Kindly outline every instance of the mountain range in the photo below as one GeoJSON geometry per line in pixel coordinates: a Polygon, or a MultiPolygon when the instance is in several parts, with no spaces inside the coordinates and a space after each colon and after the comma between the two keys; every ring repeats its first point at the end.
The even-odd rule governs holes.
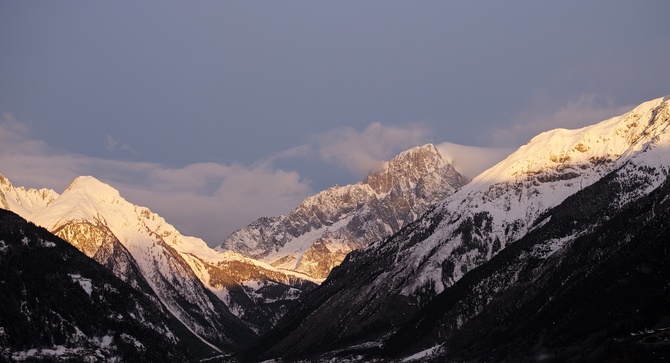
{"type": "MultiPolygon", "coordinates": [[[[389,238],[374,243],[367,248],[350,253],[321,286],[303,298],[300,307],[292,310],[278,326],[262,339],[259,358],[284,357],[324,357],[330,355],[356,355],[360,351],[392,351],[400,346],[393,337],[410,330],[422,321],[437,325],[432,347],[426,347],[420,338],[403,353],[411,356],[415,348],[435,348],[431,353],[448,355],[455,348],[442,345],[448,336],[443,330],[460,340],[459,330],[475,318],[487,313],[498,318],[508,317],[508,310],[497,303],[499,297],[513,306],[517,301],[504,299],[502,295],[527,292],[518,283],[523,276],[530,285],[537,274],[542,273],[553,278],[557,272],[544,263],[572,254],[575,242],[600,229],[610,220],[621,217],[631,207],[664,185],[670,171],[670,111],[668,98],[661,98],[643,104],[623,115],[577,130],[558,129],[538,135],[507,158],[478,176],[465,186],[439,203],[419,219],[389,238]],[[454,303],[456,286],[464,277],[469,277],[468,295],[454,303]],[[433,310],[448,317],[444,326],[432,319],[416,321],[421,316],[431,316],[433,310]],[[510,266],[505,273],[487,275],[480,272],[501,264],[510,266]],[[571,212],[567,221],[552,217],[560,210],[571,212]],[[520,250],[523,245],[534,236],[532,249],[520,250]],[[579,195],[579,209],[570,205],[579,195]],[[560,233],[542,233],[553,228],[560,229],[560,233]],[[439,305],[445,299],[455,306],[439,305]]],[[[473,349],[467,358],[486,362],[489,357],[473,349]]],[[[542,312],[519,309],[516,318],[542,312]]],[[[648,233],[653,224],[642,224],[638,233],[648,233]]],[[[542,344],[554,344],[539,340],[533,349],[542,350],[542,344]]],[[[630,229],[631,238],[637,238],[636,229],[630,229]]],[[[598,262],[586,259],[585,264],[594,265],[598,262]]],[[[478,343],[476,334],[468,343],[478,343]]],[[[558,298],[542,295],[546,300],[558,298]]]]}
{"type": "Polygon", "coordinates": [[[13,274],[11,285],[3,281],[3,294],[17,306],[0,317],[0,356],[9,359],[86,356],[147,358],[150,344],[172,346],[151,359],[176,361],[210,357],[256,361],[272,359],[319,361],[489,361],[670,359],[670,316],[665,302],[670,299],[667,249],[670,199],[670,100],[661,98],[644,103],[623,115],[576,130],[555,129],[541,134],[469,182],[430,144],[404,151],[359,183],[342,187],[336,186],[308,198],[287,216],[263,217],[234,233],[213,250],[197,237],[184,236],[161,217],[122,198],[116,190],[92,177],[79,177],[62,193],[16,187],[0,176],[0,206],[17,214],[3,212],[0,263],[13,274]],[[112,286],[128,295],[134,317],[104,320],[104,326],[85,332],[71,312],[44,301],[51,290],[36,288],[45,275],[78,295],[78,301],[102,304],[99,311],[115,311],[100,286],[112,286]],[[47,266],[59,265],[55,273],[23,273],[33,253],[47,266]],[[10,321],[20,322],[19,328],[8,328],[10,321]],[[50,325],[40,338],[36,331],[50,325]],[[37,326],[33,316],[45,316],[37,326]]]}
{"type": "MultiPolygon", "coordinates": [[[[161,217],[146,208],[129,203],[112,187],[90,176],[78,177],[62,194],[46,189],[37,190],[14,186],[7,178],[0,176],[0,202],[3,208],[14,212],[60,237],[112,272],[123,281],[149,298],[167,320],[177,320],[200,343],[197,349],[206,351],[203,355],[237,351],[252,344],[258,335],[267,332],[297,301],[301,295],[316,288],[331,268],[343,259],[345,252],[364,246],[372,237],[340,244],[347,248],[335,255],[327,248],[322,251],[307,247],[309,257],[298,256],[302,260],[329,261],[320,274],[310,276],[297,269],[274,266],[223,248],[211,249],[200,238],[184,236],[161,217]]],[[[332,247],[332,240],[324,240],[320,234],[334,232],[333,224],[343,226],[342,230],[353,231],[353,224],[347,225],[353,218],[365,225],[376,223],[379,230],[374,235],[388,236],[402,224],[415,218],[431,202],[437,201],[457,188],[449,184],[441,185],[445,177],[461,186],[466,180],[448,164],[434,146],[428,145],[407,151],[385,165],[382,170],[370,175],[364,184],[332,188],[307,199],[288,217],[277,218],[294,221],[296,216],[308,217],[298,224],[307,235],[300,236],[305,247],[318,243],[332,247]],[[377,217],[371,210],[384,210],[387,214],[377,217]],[[376,185],[378,190],[373,190],[370,185],[376,185]]]]}

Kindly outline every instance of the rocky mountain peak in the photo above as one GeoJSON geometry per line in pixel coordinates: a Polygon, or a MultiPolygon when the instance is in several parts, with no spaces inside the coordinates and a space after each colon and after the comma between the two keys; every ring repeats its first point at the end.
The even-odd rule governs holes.
{"type": "Polygon", "coordinates": [[[380,169],[372,173],[362,182],[344,186],[335,186],[307,198],[286,217],[263,218],[232,234],[218,249],[223,250],[230,249],[249,257],[256,258],[280,268],[296,270],[315,278],[325,278],[331,269],[339,264],[347,253],[389,236],[424,213],[428,207],[451,194],[468,182],[442,155],[434,145],[427,144],[406,151],[384,163],[380,169]]]}
{"type": "Polygon", "coordinates": [[[5,177],[1,174],[0,175],[0,188],[4,189],[11,188],[12,186],[11,182],[5,177]]]}
{"type": "Polygon", "coordinates": [[[433,144],[426,144],[426,145],[415,147],[401,153],[392,159],[384,163],[380,169],[369,174],[363,183],[371,186],[376,193],[388,193],[394,185],[411,185],[417,182],[421,178],[448,164],[442,155],[433,144]]]}

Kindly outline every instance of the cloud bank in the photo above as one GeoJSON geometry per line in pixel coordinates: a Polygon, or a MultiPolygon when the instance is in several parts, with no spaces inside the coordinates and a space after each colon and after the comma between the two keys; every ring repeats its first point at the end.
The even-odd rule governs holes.
{"type": "Polygon", "coordinates": [[[309,184],[297,172],[280,170],[266,164],[247,166],[238,164],[196,163],[174,168],[157,163],[123,161],[98,158],[56,150],[42,141],[31,138],[31,128],[28,123],[17,121],[10,113],[4,113],[0,119],[0,172],[16,185],[37,188],[47,187],[62,192],[75,177],[82,175],[91,175],[113,186],[130,202],[147,207],[164,217],[184,234],[195,235],[214,245],[218,244],[233,231],[249,223],[260,216],[275,215],[288,212],[307,196],[313,193],[309,184]]]}
{"type": "MultiPolygon", "coordinates": [[[[205,162],[173,167],[158,163],[117,160],[93,157],[58,150],[32,136],[32,128],[28,122],[17,121],[10,113],[4,113],[0,119],[0,172],[16,185],[35,188],[49,188],[61,192],[79,175],[91,175],[113,186],[131,203],[148,207],[165,218],[184,234],[198,236],[213,246],[218,244],[232,232],[263,216],[272,216],[288,213],[306,197],[315,193],[308,179],[297,171],[280,169],[274,165],[277,160],[310,158],[330,164],[361,178],[379,166],[381,162],[408,148],[424,143],[430,133],[423,125],[387,126],[375,121],[361,131],[346,127],[314,135],[303,145],[279,152],[251,165],[205,162]]],[[[100,145],[111,151],[133,149],[109,135],[100,145]]]]}
{"type": "Polygon", "coordinates": [[[448,162],[454,166],[458,172],[471,179],[478,175],[505,158],[513,152],[516,148],[486,148],[461,145],[448,142],[437,144],[436,147],[448,162]]]}
{"type": "MultiPolygon", "coordinates": [[[[250,165],[235,163],[228,164],[205,162],[173,167],[158,163],[117,160],[93,157],[57,150],[46,143],[33,137],[31,123],[16,120],[9,112],[0,116],[0,171],[16,185],[37,188],[47,187],[62,192],[76,176],[91,175],[113,186],[130,202],[147,207],[165,218],[184,234],[198,236],[213,246],[217,245],[231,233],[261,217],[288,213],[306,197],[315,193],[309,177],[326,169],[329,176],[344,172],[351,174],[354,182],[361,180],[370,172],[403,150],[430,142],[431,130],[422,124],[390,125],[374,122],[361,131],[348,127],[342,127],[311,136],[303,145],[280,151],[250,165]],[[293,161],[297,170],[286,170],[276,166],[287,160],[293,161]],[[317,171],[305,165],[300,169],[301,160],[317,160],[317,171]]],[[[593,95],[585,95],[547,116],[537,118],[531,110],[521,114],[510,127],[493,130],[490,136],[493,145],[513,145],[507,148],[488,148],[465,146],[447,142],[436,145],[445,157],[464,175],[473,178],[511,153],[515,148],[540,132],[559,127],[574,128],[594,123],[630,110],[630,106],[617,107],[611,100],[593,95]]],[[[111,151],[122,150],[132,152],[132,148],[109,135],[101,145],[111,151]]]]}
{"type": "Polygon", "coordinates": [[[378,122],[373,122],[361,132],[349,127],[339,128],[314,136],[310,146],[315,149],[321,159],[345,169],[359,177],[364,177],[370,172],[380,167],[382,162],[409,148],[425,143],[429,138],[430,130],[422,124],[414,124],[398,126],[386,126],[378,122]]]}

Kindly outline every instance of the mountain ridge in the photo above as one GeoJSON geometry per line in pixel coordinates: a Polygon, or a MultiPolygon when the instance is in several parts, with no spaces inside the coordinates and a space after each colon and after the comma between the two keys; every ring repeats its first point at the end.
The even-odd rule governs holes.
{"type": "Polygon", "coordinates": [[[248,338],[254,335],[249,332],[244,334],[246,327],[227,311],[227,308],[206,289],[181,255],[174,250],[181,237],[164,219],[152,213],[146,208],[133,205],[121,197],[119,192],[110,186],[90,176],[83,176],[75,179],[65,191],[47,207],[32,214],[31,221],[48,229],[61,233],[62,237],[77,236],[81,239],[91,241],[96,239],[86,235],[87,226],[94,225],[98,233],[109,237],[114,246],[122,250],[123,260],[109,259],[99,261],[121,274],[121,278],[130,282],[134,286],[143,286],[145,282],[168,311],[204,341],[210,344],[212,340],[223,346],[232,347],[239,346],[243,343],[232,336],[231,331],[248,338]],[[131,277],[123,274],[130,270],[140,272],[141,277],[135,274],[131,277]],[[116,266],[130,264],[136,268],[130,269],[116,266]],[[170,243],[168,238],[174,234],[175,243],[170,243]],[[227,322],[229,329],[216,321],[227,322]]]}
{"type": "MultiPolygon", "coordinates": [[[[606,175],[624,167],[626,180],[644,186],[622,195],[621,205],[650,193],[666,179],[670,168],[669,102],[667,97],[644,103],[626,114],[577,130],[555,130],[542,134],[438,204],[421,218],[391,237],[374,243],[364,249],[352,252],[318,289],[305,296],[302,307],[290,313],[274,332],[264,338],[262,345],[266,351],[264,358],[276,357],[281,351],[286,356],[302,356],[363,344],[377,344],[416,313],[437,295],[514,242],[548,221],[541,219],[549,209],[561,204],[571,195],[595,183],[606,175]]],[[[557,241],[547,252],[558,251],[566,241],[557,241]]]]}
{"type": "Polygon", "coordinates": [[[45,207],[57,198],[58,194],[51,189],[44,188],[42,189],[26,189],[22,187],[14,187],[8,179],[0,174],[0,207],[7,210],[11,210],[27,219],[34,212],[45,207]]]}

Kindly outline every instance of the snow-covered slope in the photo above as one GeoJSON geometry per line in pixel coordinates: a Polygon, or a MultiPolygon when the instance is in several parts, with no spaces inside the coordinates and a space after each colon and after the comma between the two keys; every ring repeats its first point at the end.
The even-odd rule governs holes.
{"type": "Polygon", "coordinates": [[[442,199],[467,183],[467,179],[458,173],[431,143],[404,152],[384,164],[380,170],[370,174],[363,182],[342,187],[336,186],[309,197],[287,216],[261,218],[250,225],[234,233],[219,246],[217,250],[231,250],[253,258],[259,259],[280,268],[296,270],[317,278],[325,278],[334,266],[338,265],[350,251],[361,248],[389,236],[424,213],[432,204],[442,199]]]}
{"type": "Polygon", "coordinates": [[[670,177],[646,196],[638,193],[656,182],[637,170],[631,179],[633,169],[624,166],[574,194],[542,216],[541,222],[529,233],[440,293],[386,342],[385,347],[401,356],[440,344],[442,350],[432,361],[458,361],[532,361],[540,355],[559,361],[615,361],[627,356],[639,361],[659,361],[670,358],[667,317],[670,313],[670,306],[661,302],[670,298],[670,252],[667,247],[670,235],[670,177]]]}
{"type": "Polygon", "coordinates": [[[207,346],[192,344],[188,333],[173,317],[164,315],[164,309],[143,293],[122,282],[106,269],[85,256],[65,241],[9,211],[0,209],[0,282],[0,361],[14,361],[143,362],[190,361],[196,357],[208,357],[207,346]],[[191,348],[200,351],[195,356],[188,353],[191,348]]]}
{"type": "Polygon", "coordinates": [[[0,208],[12,211],[27,219],[33,213],[44,208],[58,196],[56,192],[50,189],[26,189],[22,187],[14,187],[9,180],[0,174],[0,208]]]}
{"type": "Polygon", "coordinates": [[[120,196],[118,191],[90,176],[76,178],[61,195],[49,190],[36,191],[13,187],[7,179],[2,178],[2,200],[11,200],[3,205],[9,209],[27,216],[29,220],[48,229],[109,269],[122,279],[154,299],[156,304],[163,304],[199,336],[221,342],[225,345],[232,343],[219,332],[227,330],[226,324],[239,328],[238,323],[226,323],[226,320],[242,320],[249,327],[258,332],[266,331],[281,317],[303,292],[315,288],[317,284],[306,276],[290,271],[282,271],[264,263],[230,252],[224,253],[210,249],[202,239],[183,235],[161,217],[144,207],[133,205],[120,196]],[[228,315],[228,309],[236,316],[221,317],[220,314],[228,315]],[[192,310],[190,303],[199,308],[192,310]]]}
{"type": "MultiPolygon", "coordinates": [[[[287,324],[288,330],[278,329],[277,334],[276,350],[289,349],[305,352],[317,348],[317,342],[329,341],[332,348],[340,342],[354,342],[356,338],[373,339],[390,331],[436,295],[459,280],[469,271],[487,261],[507,246],[549,221],[542,216],[570,196],[616,171],[620,191],[614,204],[623,205],[657,188],[667,177],[670,171],[670,100],[661,98],[640,105],[626,114],[577,130],[554,130],[539,135],[504,160],[478,176],[470,183],[445,199],[431,211],[393,236],[349,255],[340,267],[336,268],[318,290],[308,295],[305,304],[310,307],[297,312],[287,324]],[[337,316],[337,322],[323,324],[332,316],[337,316]]],[[[541,256],[549,255],[561,248],[569,239],[560,239],[537,252],[541,256]]]]}
{"type": "Polygon", "coordinates": [[[205,341],[229,349],[243,344],[237,336],[253,336],[239,320],[229,312],[225,305],[205,288],[177,249],[180,244],[186,243],[181,235],[161,218],[146,208],[135,206],[123,199],[116,190],[92,177],[85,176],[78,178],[55,200],[45,208],[33,214],[31,218],[33,222],[72,240],[73,245],[94,256],[107,241],[118,242],[130,253],[124,260],[110,259],[103,261],[123,279],[136,286],[140,283],[125,274],[130,268],[129,264],[135,263],[141,275],[164,306],[191,331],[205,341]]]}
{"type": "MultiPolygon", "coordinates": [[[[670,163],[670,136],[667,129],[670,124],[670,112],[667,98],[660,98],[642,104],[626,114],[606,120],[594,125],[574,130],[559,129],[542,133],[498,164],[481,174],[457,193],[446,199],[433,215],[442,215],[444,220],[437,225],[434,233],[420,244],[407,250],[412,267],[419,270],[418,278],[404,289],[406,294],[431,284],[439,293],[445,285],[457,281],[464,272],[490,257],[507,244],[518,239],[530,230],[538,217],[548,209],[559,204],[569,196],[598,180],[605,175],[624,166],[632,168],[631,177],[651,175],[656,180],[647,187],[652,190],[661,183],[670,163]],[[433,262],[443,261],[448,255],[457,263],[450,279],[442,279],[441,268],[434,269],[428,266],[433,262]]],[[[649,190],[640,190],[641,195],[649,190]]]]}

